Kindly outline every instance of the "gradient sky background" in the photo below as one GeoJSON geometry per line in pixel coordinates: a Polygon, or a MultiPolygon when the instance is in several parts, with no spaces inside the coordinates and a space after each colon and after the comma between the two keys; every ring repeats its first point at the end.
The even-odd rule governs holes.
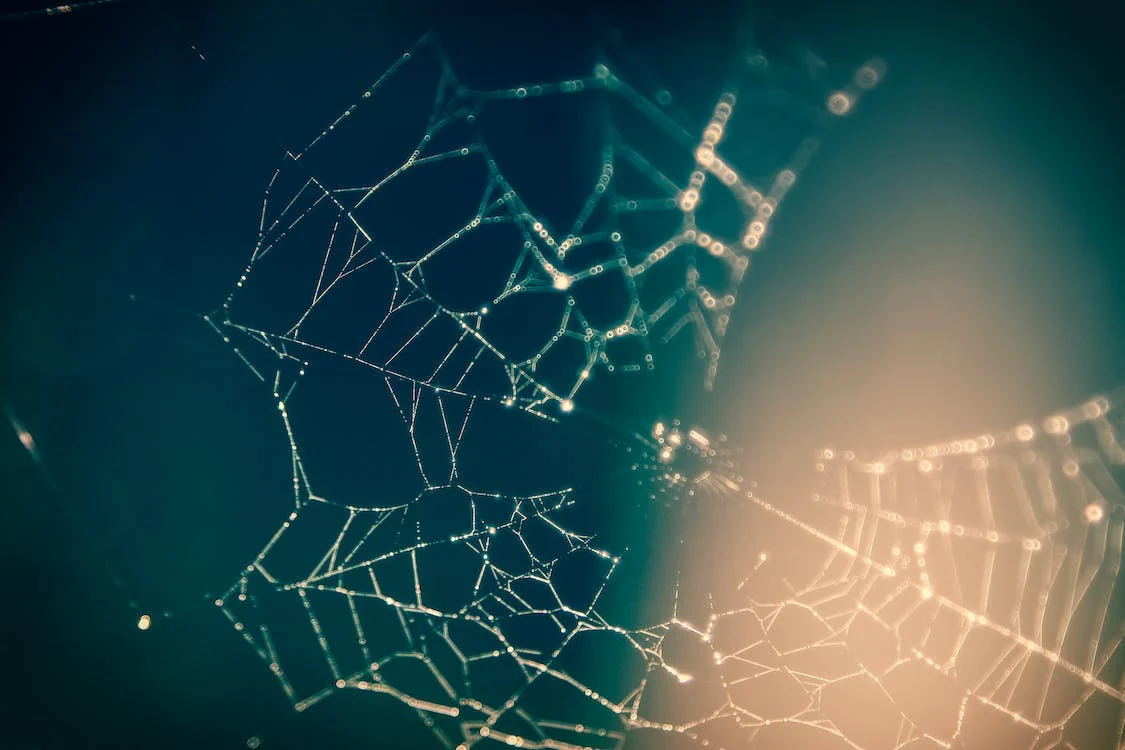
{"type": "MultiPolygon", "coordinates": [[[[0,222],[0,394],[34,434],[52,478],[80,520],[70,517],[10,431],[0,437],[0,570],[6,580],[0,644],[5,700],[0,701],[0,746],[17,748],[174,747],[240,748],[253,735],[267,748],[404,746],[413,726],[386,731],[361,696],[340,696],[306,715],[294,715],[273,679],[209,604],[279,518],[261,499],[287,478],[271,407],[240,366],[188,312],[205,312],[219,304],[252,247],[263,188],[284,146],[303,143],[425,29],[437,29],[459,69],[506,85],[589,68],[594,16],[613,19],[627,43],[686,104],[708,101],[687,53],[716,39],[698,66],[716,65],[730,45],[727,7],[666,3],[640,11],[630,4],[515,9],[367,3],[165,3],[136,0],[55,17],[0,20],[4,115],[0,222]],[[137,611],[172,613],[146,634],[134,628],[137,611]],[[131,291],[152,304],[129,305],[131,291]]],[[[657,412],[675,408],[731,435],[757,467],[801,460],[822,443],[879,447],[1004,427],[1125,383],[1125,223],[1121,219],[1125,110],[1114,5],[894,3],[821,3],[765,12],[780,34],[809,45],[841,76],[871,54],[889,62],[887,82],[836,128],[781,210],[743,286],[714,395],[671,394],[657,412]]],[[[649,416],[645,403],[622,409],[636,419],[649,416]]]]}

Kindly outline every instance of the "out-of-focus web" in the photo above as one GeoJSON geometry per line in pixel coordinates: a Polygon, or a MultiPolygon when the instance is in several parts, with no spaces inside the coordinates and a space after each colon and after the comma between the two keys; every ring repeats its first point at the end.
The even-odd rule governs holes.
{"type": "Polygon", "coordinates": [[[843,88],[829,92],[807,71],[798,78],[750,49],[703,125],[693,130],[666,91],[634,88],[605,59],[587,77],[482,92],[461,85],[435,39],[425,36],[303,150],[291,153],[270,181],[252,258],[222,308],[207,320],[273,393],[291,452],[294,509],[216,605],[269,667],[299,711],[342,689],[379,693],[412,710],[443,747],[614,748],[636,736],[706,747],[1056,747],[1122,744],[1123,601],[1119,579],[1124,522],[1120,396],[1101,397],[1039,423],[947,443],[868,456],[826,449],[798,487],[749,491],[714,438],[698,428],[660,422],[650,434],[604,441],[604,450],[620,452],[621,475],[653,496],[706,495],[739,510],[746,535],[677,581],[670,610],[638,624],[618,617],[621,595],[612,588],[627,555],[582,512],[611,478],[557,483],[527,492],[486,486],[470,470],[475,425],[513,415],[568,422],[588,381],[651,368],[677,332],[691,328],[710,384],[739,284],[775,210],[817,144],[811,136],[766,177],[747,177],[723,153],[731,123],[756,103],[785,98],[815,136],[830,118],[848,113],[883,73],[880,62],[864,63],[843,88]],[[564,232],[553,231],[504,174],[476,122],[492,106],[549,97],[608,101],[600,172],[578,214],[564,232]],[[388,446],[388,484],[358,495],[327,491],[306,446],[327,440],[300,422],[324,403],[360,415],[379,400],[366,425],[388,446]],[[379,101],[386,88],[428,63],[436,90],[422,134],[382,172],[363,174],[366,155],[332,149],[394,104],[379,101]],[[432,205],[398,219],[450,230],[423,244],[421,231],[386,240],[394,214],[409,204],[395,186],[458,181],[466,164],[479,181],[457,217],[454,206],[432,205]],[[697,208],[721,193],[743,214],[732,237],[702,227],[697,208]],[[580,292],[611,275],[622,298],[618,318],[597,322],[580,292]],[[667,174],[659,156],[629,142],[638,121],[688,160],[685,174],[667,174]],[[626,219],[639,215],[679,217],[670,236],[629,232],[626,219]],[[485,288],[472,307],[447,282],[460,275],[485,288]],[[633,123],[617,124],[612,106],[624,108],[633,123]],[[473,275],[478,261],[497,273],[473,275]]]}

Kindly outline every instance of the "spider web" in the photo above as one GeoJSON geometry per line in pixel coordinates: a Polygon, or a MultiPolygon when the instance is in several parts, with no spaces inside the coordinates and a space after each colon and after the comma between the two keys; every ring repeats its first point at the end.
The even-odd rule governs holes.
{"type": "Polygon", "coordinates": [[[576,394],[599,370],[631,372],[655,368],[655,348],[691,329],[708,387],[717,373],[721,344],[751,252],[759,248],[775,211],[816,148],[827,119],[849,112],[863,91],[876,85],[883,66],[877,60],[860,67],[851,83],[827,97],[812,77],[804,80],[804,98],[782,87],[793,71],[774,71],[761,52],[749,53],[719,97],[701,134],[663,88],[647,96],[600,61],[588,77],[484,92],[461,85],[435,39],[427,36],[405,53],[301,152],[289,152],[268,186],[255,251],[216,322],[282,351],[317,349],[445,392],[476,393],[543,414],[547,404],[569,412],[576,394]],[[598,172],[580,208],[563,229],[555,229],[505,176],[480,130],[480,118],[508,103],[589,97],[604,111],[598,172]],[[751,177],[736,169],[718,152],[738,99],[784,111],[787,119],[768,152],[786,148],[784,159],[753,157],[751,177]],[[405,153],[373,152],[363,116],[378,116],[382,107],[407,108],[421,99],[427,104],[405,153]],[[349,311],[360,284],[378,289],[379,310],[349,311]],[[700,214],[704,196],[733,214],[711,229],[700,214]],[[656,142],[670,158],[659,159],[631,144],[656,142]],[[438,204],[441,211],[424,211],[422,227],[401,220],[438,204]]]}
{"type": "Polygon", "coordinates": [[[206,320],[273,394],[292,460],[292,509],[217,605],[302,711],[338,691],[370,692],[414,714],[442,747],[617,748],[637,737],[644,747],[995,747],[1122,746],[1125,616],[1119,576],[1125,508],[1121,494],[1120,396],[1100,397],[1037,423],[962,440],[871,455],[825,449],[810,470],[766,488],[744,481],[722,439],[692,425],[659,421],[645,435],[605,423],[584,401],[589,384],[679,363],[676,345],[689,338],[708,388],[717,374],[722,340],[746,270],[782,200],[813,153],[829,120],[847,114],[884,73],[879,61],[866,62],[841,89],[827,89],[815,57],[786,67],[755,48],[744,50],[704,122],[696,123],[629,58],[606,56],[587,77],[483,91],[461,84],[436,39],[427,35],[401,57],[300,152],[288,152],[267,186],[254,253],[222,307],[206,320]],[[596,111],[599,169],[573,214],[562,219],[529,199],[496,154],[488,128],[537,102],[596,111]],[[664,548],[656,525],[673,525],[678,541],[664,548]],[[758,124],[772,115],[783,122],[771,132],[758,124]],[[658,520],[635,522],[646,503],[658,520]],[[348,440],[316,440],[335,431],[348,440]]]}

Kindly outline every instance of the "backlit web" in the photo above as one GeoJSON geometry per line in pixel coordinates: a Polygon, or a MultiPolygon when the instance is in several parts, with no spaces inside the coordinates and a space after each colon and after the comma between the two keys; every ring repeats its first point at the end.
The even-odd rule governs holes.
{"type": "Polygon", "coordinates": [[[216,603],[301,711],[340,691],[372,692],[390,717],[414,713],[439,747],[615,748],[620,747],[1116,747],[1122,744],[1125,601],[1119,579],[1124,519],[1120,397],[1100,397],[1036,423],[942,444],[867,455],[825,449],[808,469],[760,487],[738,475],[737,456],[703,428],[652,418],[643,432],[621,427],[585,401],[598,383],[638,377],[690,349],[705,387],[716,378],[722,341],[741,283],[777,209],[833,119],[847,114],[884,73],[877,60],[830,86],[822,63],[809,53],[780,61],[748,46],[724,73],[708,116],[694,120],[629,57],[609,53],[584,77],[480,91],[460,82],[436,39],[424,36],[300,152],[289,152],[268,185],[253,255],[224,305],[206,319],[273,395],[292,465],[292,506],[275,533],[216,603]],[[507,122],[537,106],[553,118],[573,107],[594,115],[582,123],[599,158],[591,181],[569,213],[531,201],[499,156],[507,122]]]}

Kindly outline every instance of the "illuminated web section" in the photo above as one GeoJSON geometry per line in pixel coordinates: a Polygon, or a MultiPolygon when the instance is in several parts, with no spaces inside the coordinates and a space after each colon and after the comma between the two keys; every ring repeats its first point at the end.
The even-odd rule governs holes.
{"type": "Polygon", "coordinates": [[[981,742],[980,735],[1003,747],[1121,746],[1125,692],[1125,594],[1120,578],[1125,510],[1122,393],[1111,398],[1099,397],[1035,423],[938,445],[867,456],[825,450],[815,467],[825,480],[811,500],[839,522],[830,542],[836,549],[797,599],[813,603],[834,635],[854,653],[862,668],[852,679],[857,687],[909,690],[912,683],[926,684],[925,701],[902,717],[914,725],[912,734],[942,741],[981,742]],[[947,711],[934,710],[944,700],[947,711]]]}
{"type": "Polygon", "coordinates": [[[1034,424],[935,445],[867,455],[825,449],[816,459],[812,495],[798,478],[772,502],[746,492],[743,522],[710,529],[689,557],[699,569],[682,582],[669,621],[647,630],[663,672],[650,672],[660,697],[647,704],[644,689],[623,705],[634,728],[689,734],[702,745],[769,747],[956,748],[1122,747],[1125,743],[1125,590],[1120,577],[1125,516],[1122,394],[1096,398],[1034,424]]]}
{"type": "MultiPolygon", "coordinates": [[[[814,73],[772,64],[752,49],[726,79],[708,120],[695,125],[664,89],[635,87],[619,76],[609,55],[583,78],[481,91],[462,85],[434,38],[426,36],[415,45],[302,151],[289,154],[270,182],[263,205],[258,243],[237,285],[213,321],[228,336],[246,336],[279,352],[322,351],[442,391],[480,395],[531,410],[571,410],[580,387],[600,373],[640,371],[655,368],[658,347],[691,330],[708,387],[716,374],[725,329],[752,252],[760,248],[773,214],[811,156],[829,119],[849,112],[863,92],[875,86],[883,72],[881,62],[867,63],[842,90],[829,91],[814,73]],[[502,141],[527,136],[501,127],[535,105],[558,118],[569,113],[600,134],[600,158],[591,164],[588,193],[565,218],[550,207],[529,204],[488,141],[490,131],[502,141]],[[723,152],[741,117],[752,136],[772,117],[775,133],[740,165],[723,152]]],[[[749,151],[735,139],[731,152],[749,151]]]]}

